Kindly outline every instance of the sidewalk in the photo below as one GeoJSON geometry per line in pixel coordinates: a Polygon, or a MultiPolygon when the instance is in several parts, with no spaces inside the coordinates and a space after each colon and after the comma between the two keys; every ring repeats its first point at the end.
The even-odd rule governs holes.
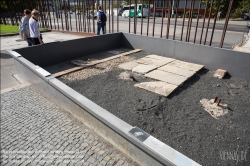
{"type": "MultiPolygon", "coordinates": [[[[85,125],[77,120],[70,114],[62,108],[57,106],[36,92],[32,90],[30,84],[19,79],[14,78],[16,71],[12,57],[5,52],[6,49],[12,49],[26,47],[27,43],[24,41],[17,42],[18,36],[11,36],[9,37],[1,37],[1,121],[0,125],[1,133],[1,154],[0,165],[61,165],[104,165],[112,165],[119,166],[138,165],[129,158],[103,139],[96,133],[85,125]]],[[[44,43],[82,38],[81,36],[50,32],[43,34],[44,43]]]]}
{"type": "Polygon", "coordinates": [[[243,52],[250,53],[250,31],[247,36],[246,34],[246,41],[241,44],[236,45],[233,49],[233,50],[243,52]]]}

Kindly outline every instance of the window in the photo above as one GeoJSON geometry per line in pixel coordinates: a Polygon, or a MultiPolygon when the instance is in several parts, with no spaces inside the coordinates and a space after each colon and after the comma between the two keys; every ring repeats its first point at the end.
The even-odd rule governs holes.
{"type": "Polygon", "coordinates": [[[156,7],[162,7],[162,0],[157,0],[156,3],[156,7]]]}

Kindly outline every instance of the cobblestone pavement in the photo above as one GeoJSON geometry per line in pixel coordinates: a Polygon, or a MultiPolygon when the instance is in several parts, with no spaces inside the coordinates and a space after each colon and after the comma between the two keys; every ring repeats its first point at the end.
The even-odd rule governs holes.
{"type": "Polygon", "coordinates": [[[110,144],[105,141],[93,131],[62,109],[58,107],[40,95],[35,92],[29,87],[19,89],[1,94],[1,165],[72,165],[121,165],[125,166],[130,165],[138,165],[138,164],[129,159],[123,154],[117,150],[110,144]]]}

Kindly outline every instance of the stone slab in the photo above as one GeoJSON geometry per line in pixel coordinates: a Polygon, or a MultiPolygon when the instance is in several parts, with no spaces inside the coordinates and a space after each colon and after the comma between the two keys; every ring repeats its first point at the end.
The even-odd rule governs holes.
{"type": "Polygon", "coordinates": [[[169,59],[163,60],[157,59],[148,57],[144,57],[144,58],[139,59],[135,62],[142,64],[154,65],[159,67],[171,62],[172,61],[174,61],[169,59]]]}
{"type": "Polygon", "coordinates": [[[130,61],[132,62],[128,62],[120,64],[118,67],[125,70],[131,70],[138,65],[138,63],[134,61],[130,61]]]}
{"type": "Polygon", "coordinates": [[[153,54],[145,56],[148,58],[151,58],[163,61],[167,63],[171,62],[176,60],[177,59],[165,57],[153,54]]]}
{"type": "Polygon", "coordinates": [[[189,78],[187,77],[182,76],[167,72],[159,70],[155,70],[151,72],[150,72],[144,76],[147,76],[145,77],[151,78],[157,80],[158,80],[172,84],[179,86],[180,85],[189,78]]]}
{"type": "Polygon", "coordinates": [[[164,82],[158,81],[154,82],[144,82],[137,84],[133,85],[136,87],[150,91],[155,93],[166,97],[174,91],[178,86],[164,82]]]}
{"type": "Polygon", "coordinates": [[[221,79],[224,79],[222,78],[226,75],[227,71],[222,69],[220,69],[216,70],[216,72],[214,73],[214,77],[221,79]]]}
{"type": "Polygon", "coordinates": [[[191,63],[178,60],[176,60],[174,61],[169,63],[168,65],[184,69],[187,69],[188,70],[197,72],[198,71],[204,67],[204,65],[202,65],[191,63]]]}
{"type": "Polygon", "coordinates": [[[157,69],[160,70],[175,74],[180,75],[187,77],[191,77],[192,76],[196,73],[195,71],[191,71],[186,69],[179,68],[174,66],[171,66],[167,64],[157,69]]]}
{"type": "Polygon", "coordinates": [[[138,64],[135,68],[132,69],[132,72],[140,73],[141,74],[145,74],[157,68],[157,66],[153,65],[138,64]]]}

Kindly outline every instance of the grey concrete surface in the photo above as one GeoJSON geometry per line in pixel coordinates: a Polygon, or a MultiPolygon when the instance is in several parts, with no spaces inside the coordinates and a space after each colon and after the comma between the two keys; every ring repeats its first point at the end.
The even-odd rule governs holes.
{"type": "Polygon", "coordinates": [[[25,87],[20,89],[1,94],[1,165],[81,165],[133,165],[138,165],[138,164],[130,160],[124,155],[104,140],[89,128],[75,119],[68,113],[34,91],[29,87],[25,87]]]}
{"type": "Polygon", "coordinates": [[[1,70],[1,90],[7,88],[14,86],[19,84],[19,83],[13,76],[15,73],[16,75],[16,70],[13,59],[12,58],[6,51],[1,51],[0,55],[1,65],[0,64],[1,70]]]}

